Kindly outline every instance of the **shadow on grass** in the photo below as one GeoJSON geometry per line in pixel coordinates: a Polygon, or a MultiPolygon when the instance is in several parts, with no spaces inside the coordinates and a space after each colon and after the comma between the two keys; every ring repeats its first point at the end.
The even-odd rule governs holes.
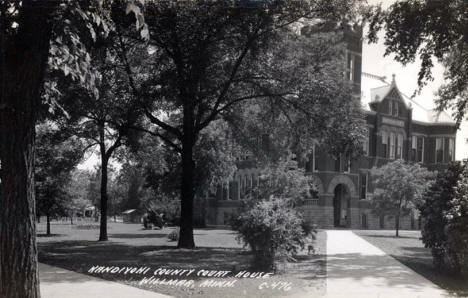
{"type": "Polygon", "coordinates": [[[134,239],[141,238],[166,238],[168,234],[164,233],[147,233],[143,234],[121,233],[114,233],[112,234],[108,234],[108,237],[117,239],[120,238],[125,239],[129,239],[136,238],[134,239]]]}
{"type": "Polygon", "coordinates": [[[230,270],[234,268],[248,269],[250,261],[250,252],[243,249],[231,248],[208,248],[200,247],[192,250],[178,249],[172,246],[133,246],[120,244],[113,242],[81,241],[54,241],[56,242],[39,243],[39,261],[51,265],[60,267],[79,272],[86,273],[89,268],[96,265],[105,266],[146,266],[155,269],[159,267],[184,268],[219,270],[230,270]]]}
{"type": "Polygon", "coordinates": [[[46,234],[36,234],[36,237],[61,237],[66,235],[62,234],[54,234],[52,233],[48,235],[46,234]]]}
{"type": "Polygon", "coordinates": [[[415,279],[412,271],[403,268],[390,258],[378,255],[364,255],[357,253],[350,253],[348,254],[340,254],[328,256],[327,265],[329,272],[327,272],[328,277],[332,279],[359,280],[369,278],[379,278],[385,281],[385,284],[392,287],[398,287],[419,290],[423,290],[427,285],[426,279],[415,279]]]}
{"type": "MultiPolygon", "coordinates": [[[[194,249],[178,249],[173,246],[159,245],[133,246],[111,241],[107,242],[89,241],[71,241],[54,241],[38,244],[39,250],[39,261],[46,264],[63,268],[82,273],[86,273],[93,266],[143,266],[150,267],[154,270],[160,267],[169,268],[188,268],[210,270],[226,270],[231,271],[254,270],[251,266],[251,253],[248,249],[236,248],[210,247],[198,247],[194,249]]],[[[317,254],[308,256],[304,255],[297,257],[298,263],[288,263],[288,275],[291,274],[298,278],[311,279],[326,275],[325,256],[317,254]]],[[[134,237],[157,237],[166,235],[152,234],[154,235],[130,235],[134,237]]],[[[123,237],[118,234],[110,234],[111,237],[123,237]]]]}
{"type": "Polygon", "coordinates": [[[364,235],[359,235],[364,237],[381,238],[398,239],[420,239],[420,236],[398,236],[398,237],[394,235],[378,235],[366,234],[362,234],[364,235]]]}
{"type": "Polygon", "coordinates": [[[441,270],[435,268],[432,264],[432,257],[421,258],[409,257],[411,256],[392,255],[395,259],[413,270],[426,278],[442,288],[446,289],[451,294],[457,296],[464,297],[468,297],[468,283],[467,279],[457,275],[441,270]]]}

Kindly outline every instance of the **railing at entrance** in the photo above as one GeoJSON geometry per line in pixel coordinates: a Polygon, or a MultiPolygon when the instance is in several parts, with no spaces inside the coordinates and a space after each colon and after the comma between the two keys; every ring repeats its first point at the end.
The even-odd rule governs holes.
{"type": "Polygon", "coordinates": [[[308,199],[304,201],[304,206],[317,206],[318,204],[318,199],[308,199]]]}

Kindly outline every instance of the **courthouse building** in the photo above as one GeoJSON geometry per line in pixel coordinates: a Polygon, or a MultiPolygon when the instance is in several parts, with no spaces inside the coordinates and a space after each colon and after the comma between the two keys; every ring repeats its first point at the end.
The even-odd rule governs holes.
{"type": "MultiPolygon", "coordinates": [[[[377,216],[372,213],[370,203],[373,193],[370,171],[373,167],[379,167],[390,161],[397,159],[420,163],[430,170],[439,170],[445,168],[455,157],[456,124],[448,114],[424,108],[422,103],[431,99],[413,99],[405,95],[399,90],[397,82],[398,74],[390,79],[362,72],[362,30],[351,30],[345,30],[344,38],[346,42],[347,78],[353,82],[356,94],[360,97],[366,120],[367,138],[363,145],[364,154],[357,159],[351,160],[345,156],[335,159],[328,153],[327,148],[319,144],[313,146],[309,160],[305,166],[306,172],[315,182],[319,194],[314,198],[306,201],[304,205],[299,207],[308,221],[316,224],[321,228],[331,228],[335,227],[373,229],[394,229],[395,218],[391,216],[377,216]]],[[[213,226],[221,226],[229,224],[231,216],[236,213],[240,205],[240,199],[248,188],[255,186],[258,176],[258,170],[247,161],[241,161],[233,180],[219,187],[217,194],[208,199],[205,217],[206,223],[213,226]]],[[[415,211],[399,220],[402,229],[419,229],[419,214],[415,211]]]]}

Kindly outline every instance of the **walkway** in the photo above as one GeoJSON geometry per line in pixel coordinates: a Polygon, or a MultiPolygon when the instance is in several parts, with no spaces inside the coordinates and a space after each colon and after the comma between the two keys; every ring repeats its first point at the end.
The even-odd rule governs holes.
{"type": "Polygon", "coordinates": [[[331,230],[327,232],[327,297],[386,297],[390,298],[399,297],[411,298],[416,297],[448,297],[449,295],[443,290],[431,282],[386,254],[381,250],[350,231],[331,230]]]}
{"type": "Polygon", "coordinates": [[[42,298],[125,298],[166,298],[171,297],[164,295],[149,291],[142,290],[131,286],[124,285],[119,283],[108,281],[87,275],[78,273],[60,268],[39,263],[39,268],[41,295],[42,298]]]}

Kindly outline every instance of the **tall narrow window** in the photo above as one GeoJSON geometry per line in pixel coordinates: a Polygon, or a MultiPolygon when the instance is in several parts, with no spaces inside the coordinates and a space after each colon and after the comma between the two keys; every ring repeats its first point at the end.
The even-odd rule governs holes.
{"type": "Polygon", "coordinates": [[[412,161],[417,161],[416,155],[417,149],[417,138],[416,136],[412,136],[411,140],[411,144],[410,159],[412,161]]]}
{"type": "Polygon", "coordinates": [[[350,173],[351,169],[351,160],[349,156],[347,156],[344,161],[345,162],[344,167],[344,172],[349,173],[350,173]]]}
{"type": "Polygon", "coordinates": [[[455,156],[455,152],[454,139],[450,138],[448,141],[448,156],[449,160],[447,161],[454,161],[455,156]]]}
{"type": "Polygon", "coordinates": [[[390,133],[390,142],[389,157],[390,159],[394,159],[395,157],[395,135],[394,133],[390,133]]]}
{"type": "Polygon", "coordinates": [[[348,52],[347,57],[348,58],[347,65],[347,77],[350,81],[354,81],[355,78],[354,77],[355,59],[354,55],[353,54],[348,52]]]}
{"type": "Polygon", "coordinates": [[[397,143],[397,147],[396,158],[398,159],[404,157],[402,156],[403,144],[403,135],[399,134],[398,135],[397,143]]]}
{"type": "Polygon", "coordinates": [[[436,142],[435,155],[436,159],[435,160],[436,163],[442,162],[445,160],[443,159],[444,153],[443,138],[436,138],[436,142]]]}
{"type": "Polygon", "coordinates": [[[365,138],[363,142],[363,154],[366,156],[370,155],[369,154],[369,130],[370,129],[366,128],[365,133],[366,134],[365,138]]]}
{"type": "Polygon", "coordinates": [[[382,157],[386,158],[388,155],[388,136],[386,132],[384,131],[383,130],[381,134],[382,140],[382,157]]]}
{"type": "Polygon", "coordinates": [[[392,115],[397,117],[398,115],[398,103],[399,102],[395,101],[393,103],[393,108],[392,115]]]}
{"type": "Polygon", "coordinates": [[[317,147],[314,143],[313,150],[313,159],[312,170],[315,171],[313,172],[318,171],[318,156],[317,147]]]}
{"type": "Polygon", "coordinates": [[[317,154],[316,150],[317,146],[315,144],[312,146],[312,150],[311,150],[309,155],[308,156],[308,160],[306,163],[306,169],[305,167],[306,172],[313,172],[317,171],[318,168],[317,163],[317,154]]]}
{"type": "Polygon", "coordinates": [[[390,99],[388,102],[389,105],[388,110],[388,114],[391,115],[392,113],[393,107],[393,103],[390,99]]]}
{"type": "Polygon", "coordinates": [[[361,174],[361,189],[360,198],[362,199],[366,199],[367,190],[368,180],[368,172],[361,174]]]}
{"type": "Polygon", "coordinates": [[[341,154],[335,161],[335,171],[337,172],[341,172],[341,168],[342,170],[341,166],[342,160],[341,154]]]}
{"type": "Polygon", "coordinates": [[[417,152],[416,161],[419,162],[424,162],[424,137],[418,137],[417,140],[417,152]]]}

